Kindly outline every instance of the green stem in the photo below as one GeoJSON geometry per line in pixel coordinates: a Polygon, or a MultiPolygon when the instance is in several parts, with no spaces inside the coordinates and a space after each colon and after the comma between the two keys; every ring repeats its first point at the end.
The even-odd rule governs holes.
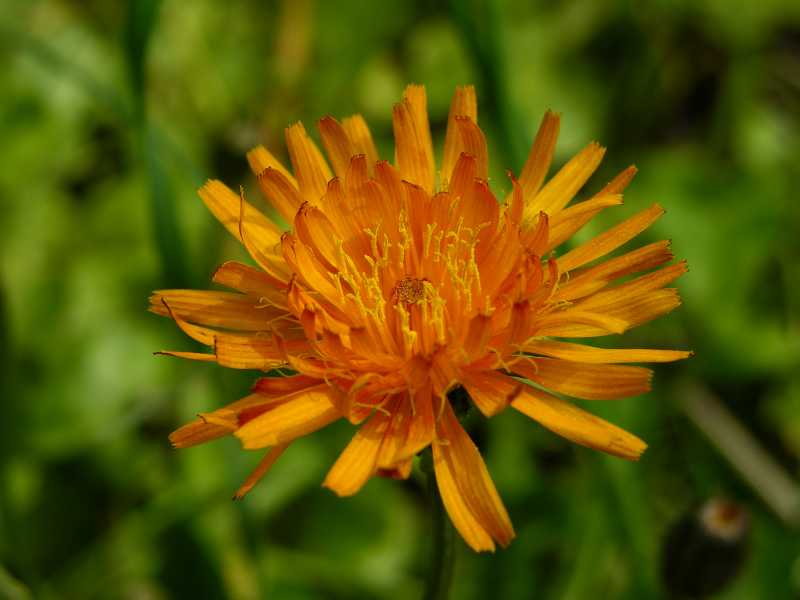
{"type": "Polygon", "coordinates": [[[449,592],[452,579],[454,560],[454,530],[445,512],[444,507],[435,479],[431,449],[429,447],[422,456],[421,466],[426,475],[426,482],[431,513],[432,537],[431,556],[428,576],[425,589],[424,600],[446,600],[449,596],[449,592]]]}

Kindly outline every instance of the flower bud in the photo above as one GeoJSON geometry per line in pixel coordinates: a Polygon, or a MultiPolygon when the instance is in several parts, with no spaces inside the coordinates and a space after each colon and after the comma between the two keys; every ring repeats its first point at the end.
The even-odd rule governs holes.
{"type": "Polygon", "coordinates": [[[738,574],[745,559],[749,534],[749,518],[745,509],[740,505],[724,498],[714,497],[705,502],[699,509],[691,512],[679,520],[668,533],[663,544],[661,572],[664,586],[673,595],[680,598],[705,598],[720,591],[738,574]]]}

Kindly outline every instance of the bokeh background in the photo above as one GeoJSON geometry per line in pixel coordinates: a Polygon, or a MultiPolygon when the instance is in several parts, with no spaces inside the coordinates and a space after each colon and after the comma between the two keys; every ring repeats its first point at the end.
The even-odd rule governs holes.
{"type": "MultiPolygon", "coordinates": [[[[632,464],[574,447],[510,410],[474,431],[519,534],[509,550],[475,556],[459,540],[452,598],[668,598],[676,595],[662,568],[665,553],[682,553],[691,540],[664,542],[674,525],[710,497],[727,496],[750,515],[745,561],[718,596],[727,600],[800,596],[800,202],[800,3],[787,0],[614,2],[493,0],[385,2],[290,0],[284,2],[5,0],[0,8],[0,378],[0,597],[16,599],[321,598],[419,598],[429,562],[430,516],[420,484],[374,479],[356,497],[342,501],[319,485],[353,430],[342,423],[297,442],[243,503],[229,498],[259,458],[230,439],[179,452],[170,449],[166,435],[186,419],[244,395],[256,375],[151,355],[157,349],[195,349],[171,322],[145,312],[153,288],[204,287],[218,262],[243,256],[238,244],[208,214],[194,191],[212,175],[258,194],[243,154],[260,142],[284,157],[283,128],[294,120],[363,113],[371,125],[383,156],[391,156],[391,108],[407,82],[426,83],[434,136],[441,144],[451,92],[457,84],[476,83],[492,156],[494,189],[507,189],[504,168],[519,170],[545,108],[563,115],[557,165],[594,138],[609,147],[605,163],[586,188],[591,193],[631,162],[641,169],[621,207],[580,234],[583,238],[658,200],[668,213],[640,242],[669,237],[692,271],[678,282],[685,302],[678,312],[607,343],[695,349],[696,357],[680,364],[657,366],[654,392],[638,399],[592,404],[589,408],[637,433],[651,444],[640,463],[632,464]]],[[[715,556],[694,559],[701,580],[715,556]]]]}

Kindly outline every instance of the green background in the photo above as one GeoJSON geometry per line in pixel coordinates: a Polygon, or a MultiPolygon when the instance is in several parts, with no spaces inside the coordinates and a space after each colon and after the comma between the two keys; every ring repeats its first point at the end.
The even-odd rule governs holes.
{"type": "Polygon", "coordinates": [[[218,262],[243,256],[239,246],[206,211],[194,191],[209,176],[257,191],[243,154],[259,142],[285,157],[282,128],[295,120],[363,113],[384,156],[391,156],[391,108],[407,82],[426,83],[434,138],[442,142],[450,96],[456,85],[475,82],[490,146],[493,188],[507,190],[506,167],[518,172],[544,109],[563,114],[557,165],[594,138],[610,148],[586,195],[632,162],[641,169],[622,206],[581,233],[581,239],[657,201],[668,213],[639,242],[668,238],[692,270],[678,282],[685,302],[679,311],[607,344],[695,349],[693,360],[657,367],[653,393],[636,399],[589,405],[589,409],[637,433],[651,445],[639,464],[630,464],[570,445],[518,414],[504,413],[474,432],[518,532],[509,550],[475,556],[459,539],[452,598],[668,598],[660,567],[665,536],[675,522],[709,497],[723,495],[743,504],[752,520],[746,563],[719,599],[791,598],[800,594],[800,546],[797,480],[800,473],[800,166],[800,2],[782,1],[527,2],[520,0],[433,2],[143,0],[139,2],[6,0],[0,9],[0,320],[0,598],[150,599],[185,598],[420,598],[429,562],[429,511],[418,483],[374,479],[355,497],[341,501],[319,484],[353,429],[343,422],[296,443],[243,503],[229,497],[259,459],[230,439],[179,452],[169,448],[167,433],[194,415],[245,395],[256,374],[151,355],[157,349],[196,349],[170,322],[146,312],[148,292],[163,287],[204,287],[218,262]],[[694,420],[721,403],[733,419],[694,420]],[[753,453],[739,440],[743,435],[764,449],[753,453]]]}

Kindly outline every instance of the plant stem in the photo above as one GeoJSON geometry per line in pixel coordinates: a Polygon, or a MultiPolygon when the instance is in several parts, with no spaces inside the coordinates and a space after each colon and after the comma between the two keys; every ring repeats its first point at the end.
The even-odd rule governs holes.
{"type": "Polygon", "coordinates": [[[454,561],[454,530],[445,512],[441,497],[435,479],[431,449],[427,448],[422,457],[421,466],[426,475],[426,482],[431,514],[432,537],[431,554],[428,577],[424,596],[424,600],[444,600],[448,598],[452,577],[454,561]]]}

